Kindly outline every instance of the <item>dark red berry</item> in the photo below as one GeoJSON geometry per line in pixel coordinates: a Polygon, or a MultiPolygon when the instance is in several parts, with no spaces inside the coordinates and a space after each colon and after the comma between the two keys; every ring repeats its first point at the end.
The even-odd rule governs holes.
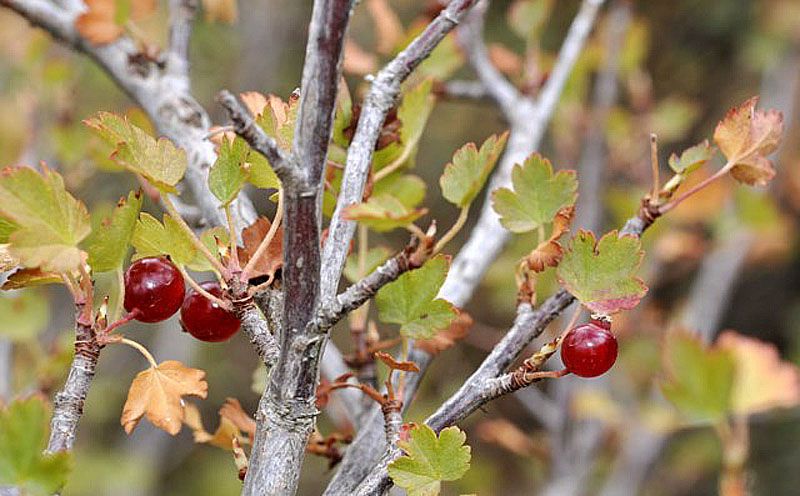
{"type": "Polygon", "coordinates": [[[599,376],[608,371],[616,361],[618,350],[618,346],[616,338],[609,330],[591,322],[574,327],[566,336],[561,345],[561,358],[567,370],[576,375],[587,378],[599,376]]]}
{"type": "Polygon", "coordinates": [[[160,257],[150,257],[137,260],[130,265],[124,276],[125,293],[124,300],[124,307],[129,313],[137,309],[136,320],[151,323],[165,320],[177,312],[183,301],[185,289],[183,276],[174,264],[166,258],[160,257]]]}
{"type": "MultiPolygon", "coordinates": [[[[181,322],[183,329],[199,340],[210,342],[219,342],[227,340],[239,330],[241,322],[235,315],[219,306],[195,290],[191,290],[186,296],[181,307],[181,322]]],[[[220,297],[222,292],[218,283],[214,281],[201,282],[201,287],[214,296],[220,297]]]]}

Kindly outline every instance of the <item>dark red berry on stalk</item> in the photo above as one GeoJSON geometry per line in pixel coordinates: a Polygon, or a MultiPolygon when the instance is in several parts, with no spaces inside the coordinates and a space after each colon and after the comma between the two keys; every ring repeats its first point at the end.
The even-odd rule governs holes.
{"type": "MultiPolygon", "coordinates": [[[[210,342],[219,342],[227,340],[239,330],[241,322],[236,316],[196,291],[192,289],[186,296],[181,307],[181,322],[183,329],[199,340],[210,342]]],[[[213,296],[220,297],[222,293],[220,286],[216,281],[207,281],[199,285],[213,296]]]]}
{"type": "Polygon", "coordinates": [[[185,290],[184,280],[182,275],[175,265],[165,257],[150,257],[137,260],[130,265],[124,276],[125,295],[123,304],[127,312],[136,312],[135,319],[144,322],[151,323],[165,320],[177,312],[183,301],[185,290]]]}
{"type": "Polygon", "coordinates": [[[616,361],[618,350],[617,340],[610,330],[601,326],[594,322],[590,322],[573,328],[566,336],[561,345],[561,358],[567,370],[578,376],[587,378],[600,376],[609,370],[616,361]]]}

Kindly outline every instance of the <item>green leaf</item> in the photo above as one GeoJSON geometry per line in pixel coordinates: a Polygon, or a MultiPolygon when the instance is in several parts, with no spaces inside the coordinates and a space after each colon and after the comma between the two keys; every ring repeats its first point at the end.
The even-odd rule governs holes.
{"type": "Polygon", "coordinates": [[[13,402],[0,412],[0,485],[11,485],[20,487],[24,495],[49,495],[54,493],[65,484],[71,467],[71,455],[66,452],[51,454],[44,454],[48,413],[44,401],[36,396],[27,399],[13,402]]]}
{"type": "Polygon", "coordinates": [[[0,218],[20,226],[10,234],[10,252],[19,259],[22,264],[29,268],[41,267],[44,271],[57,272],[67,272],[76,269],[82,261],[82,252],[77,246],[90,232],[90,218],[85,206],[66,191],[63,180],[60,175],[44,166],[41,174],[30,167],[6,168],[0,175],[0,218]]]}
{"type": "Polygon", "coordinates": [[[495,165],[505,145],[508,135],[508,131],[499,136],[493,135],[486,139],[479,149],[474,143],[468,143],[456,151],[453,156],[452,162],[447,164],[440,179],[440,185],[444,196],[448,201],[461,208],[467,207],[476,197],[482,188],[495,165]]]}
{"type": "Polygon", "coordinates": [[[130,192],[127,199],[121,198],[111,216],[103,221],[88,237],[85,244],[88,255],[88,262],[94,272],[103,272],[112,271],[122,267],[128,253],[137,219],[142,205],[143,199],[141,192],[130,192]]]}
{"type": "Polygon", "coordinates": [[[333,142],[344,148],[349,147],[349,139],[345,136],[344,131],[351,125],[352,119],[352,99],[346,81],[342,77],[338,89],[332,136],[333,142]]]}
{"type": "MultiPolygon", "coordinates": [[[[253,185],[258,188],[265,189],[281,189],[281,182],[265,157],[254,150],[250,150],[250,152],[247,156],[247,166],[249,173],[247,180],[253,185]]],[[[236,139],[243,142],[238,136],[236,139]]]]}
{"type": "Polygon", "coordinates": [[[10,237],[11,233],[19,227],[14,223],[4,218],[0,218],[0,244],[5,244],[9,242],[10,237]]]}
{"type": "Polygon", "coordinates": [[[643,257],[640,241],[637,237],[627,235],[619,237],[616,230],[604,235],[597,243],[593,233],[581,230],[572,240],[557,269],[558,278],[565,288],[592,312],[608,315],[623,310],[634,308],[646,293],[647,288],[636,273],[643,257]]]}
{"type": "Polygon", "coordinates": [[[680,157],[674,153],[670,156],[668,162],[671,169],[677,174],[688,174],[701,167],[712,158],[716,151],[710,144],[708,140],[704,141],[685,150],[681,153],[680,157]]]}
{"type": "Polygon", "coordinates": [[[225,206],[229,204],[237,197],[249,176],[245,166],[250,150],[248,144],[239,137],[232,142],[223,137],[216,160],[209,172],[208,181],[210,192],[225,206]]]}
{"type": "Polygon", "coordinates": [[[397,112],[397,117],[401,123],[399,134],[400,140],[376,151],[373,156],[373,164],[376,171],[388,166],[405,162],[411,157],[424,130],[428,119],[433,109],[435,99],[431,96],[432,86],[432,80],[427,79],[406,91],[403,95],[402,101],[397,112]]]}
{"type": "Polygon", "coordinates": [[[269,136],[273,137],[284,150],[290,150],[292,146],[296,120],[299,107],[298,105],[299,95],[293,93],[286,102],[276,95],[269,94],[265,96],[266,104],[262,112],[255,120],[269,136]]]}
{"type": "Polygon", "coordinates": [[[50,310],[47,298],[40,292],[36,290],[27,290],[10,294],[6,293],[0,295],[0,313],[3,317],[0,321],[0,336],[18,342],[34,339],[40,332],[44,330],[49,321],[50,310]]]}
{"type": "Polygon", "coordinates": [[[736,368],[735,356],[729,350],[705,347],[698,338],[683,332],[670,333],[665,341],[664,365],[666,376],[661,385],[664,396],[685,415],[695,421],[704,422],[715,422],[723,419],[730,411],[736,368]]]}
{"type": "Polygon", "coordinates": [[[409,496],[431,496],[439,494],[441,481],[452,481],[460,479],[470,467],[471,449],[465,444],[466,434],[457,427],[447,427],[440,432],[438,438],[431,428],[423,424],[415,427],[409,431],[409,441],[399,441],[398,445],[406,454],[393,461],[388,468],[388,473],[396,485],[407,490],[409,496]]]}
{"type": "Polygon", "coordinates": [[[522,165],[516,164],[512,171],[513,191],[507,188],[499,188],[492,193],[492,206],[500,218],[501,224],[507,229],[516,233],[528,232],[552,221],[557,212],[563,208],[574,204],[577,196],[577,179],[574,171],[559,171],[554,174],[551,162],[538,154],[532,154],[522,165]]]}
{"type": "Polygon", "coordinates": [[[163,192],[176,192],[175,187],[182,178],[187,167],[187,158],[184,151],[165,138],[155,139],[140,128],[130,123],[126,118],[105,112],[100,112],[94,117],[83,121],[110,145],[116,147],[111,157],[114,161],[131,171],[144,177],[154,186],[163,192]]]}
{"type": "Polygon", "coordinates": [[[396,198],[409,209],[417,207],[424,200],[427,186],[425,182],[418,176],[396,172],[387,176],[373,185],[373,196],[388,195],[396,198]]]}
{"type": "Polygon", "coordinates": [[[437,332],[448,328],[457,315],[453,306],[445,300],[436,298],[450,268],[448,259],[440,254],[424,264],[421,268],[404,273],[395,281],[385,286],[377,293],[376,300],[380,320],[387,323],[393,323],[401,325],[400,333],[407,337],[415,339],[428,339],[433,337],[437,332]]]}
{"type": "Polygon", "coordinates": [[[427,209],[411,209],[407,207],[397,198],[385,194],[371,196],[367,202],[348,207],[345,212],[345,218],[361,222],[378,232],[383,232],[407,226],[427,213],[427,209]]]}
{"type": "Polygon", "coordinates": [[[349,281],[354,283],[372,272],[390,257],[391,252],[387,247],[380,246],[368,250],[366,254],[363,274],[359,269],[359,254],[355,250],[347,259],[346,264],[343,272],[345,276],[349,281]]]}
{"type": "Polygon", "coordinates": [[[134,258],[165,255],[170,257],[173,262],[179,265],[194,268],[198,258],[198,250],[175,220],[166,213],[163,217],[163,224],[148,213],[141,213],[133,234],[132,243],[136,250],[134,258]]]}

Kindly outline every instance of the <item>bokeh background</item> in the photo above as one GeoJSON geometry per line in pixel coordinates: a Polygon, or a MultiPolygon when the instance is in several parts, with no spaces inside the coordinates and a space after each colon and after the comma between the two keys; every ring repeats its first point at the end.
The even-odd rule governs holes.
{"type": "MultiPolygon", "coordinates": [[[[619,225],[634,212],[649,183],[649,132],[658,133],[662,159],[709,136],[728,108],[760,93],[763,107],[780,108],[786,117],[786,138],[776,157],[777,177],[766,190],[742,190],[727,178],[673,212],[644,237],[646,260],[641,273],[651,289],[641,306],[615,323],[623,347],[618,365],[602,380],[559,379],[492,403],[462,423],[473,449],[472,468],[460,482],[445,485],[445,493],[507,496],[539,494],[615,494],[715,495],[721,455],[718,439],[709,428],[687,426],[653,433],[645,419],[652,405],[661,405],[650,393],[661,373],[660,346],[665,329],[683,326],[710,338],[723,329],[733,329],[775,344],[784,358],[800,365],[800,255],[797,238],[800,203],[800,135],[797,116],[800,99],[800,3],[795,0],[680,0],[661,2],[610,0],[565,90],[541,150],[560,169],[600,168],[604,171],[597,221],[604,231],[619,225]],[[574,471],[583,474],[578,493],[566,488],[574,471]],[[611,95],[596,84],[604,76],[613,82],[611,95]],[[622,474],[629,485],[615,485],[622,474]]],[[[138,183],[131,175],[114,171],[80,121],[101,108],[146,120],[109,78],[84,57],[71,53],[9,12],[0,9],[0,166],[45,161],[63,174],[71,191],[100,215],[138,183]]],[[[194,443],[187,428],[174,438],[144,423],[129,437],[120,429],[119,416],[131,379],[145,364],[131,349],[112,347],[104,351],[78,434],[75,470],[63,495],[237,495],[240,487],[229,451],[194,443]]],[[[191,49],[193,92],[220,125],[225,117],[212,98],[220,88],[289,95],[300,79],[310,2],[287,0],[240,0],[237,20],[231,24],[201,17],[196,24],[191,49]]],[[[7,305],[0,323],[0,397],[39,390],[51,394],[60,386],[69,363],[72,305],[63,287],[28,290],[39,311],[21,323],[7,305]],[[11,334],[21,326],[33,330],[23,338],[11,334]]],[[[517,236],[496,262],[467,309],[476,322],[467,338],[437,358],[407,419],[421,421],[463,382],[511,323],[516,302],[515,265],[533,245],[533,237],[517,236]]],[[[523,32],[511,13],[523,2],[497,1],[491,3],[485,34],[494,63],[524,91],[535,93],[543,82],[579,4],[578,0],[530,0],[540,19],[523,32]]],[[[208,371],[209,399],[198,403],[209,430],[215,428],[216,412],[226,397],[236,397],[253,412],[259,396],[251,387],[257,360],[241,335],[224,344],[201,344],[183,334],[174,318],[160,325],[132,325],[128,333],[148,345],[158,360],[175,359],[208,371]]],[[[425,204],[442,226],[450,225],[458,213],[439,195],[438,176],[456,148],[507,128],[492,102],[455,99],[441,95],[420,143],[415,172],[429,183],[425,204]]],[[[789,409],[752,418],[749,474],[754,494],[796,495],[800,486],[800,410],[789,409]]],[[[358,8],[351,28],[346,77],[353,95],[363,94],[363,73],[373,72],[387,57],[379,52],[374,18],[364,1],[358,8]]],[[[435,9],[435,1],[389,0],[404,29],[412,29],[435,9]]],[[[324,459],[308,455],[300,494],[319,494],[332,473],[324,459]]],[[[446,73],[451,80],[475,79],[454,42],[448,44],[446,73]]],[[[162,1],[159,15],[137,27],[155,45],[164,46],[165,8],[162,1]]],[[[387,246],[402,247],[404,233],[374,237],[387,246]]],[[[345,353],[352,349],[347,331],[341,328],[333,339],[345,353]]],[[[210,0],[204,4],[207,15],[229,7],[210,0]]],[[[540,283],[542,296],[556,288],[551,276],[540,283]]],[[[319,429],[328,433],[335,428],[323,415],[319,429]]],[[[470,225],[447,250],[454,254],[470,225]]],[[[550,337],[565,324],[557,321],[545,336],[550,337]]],[[[380,332],[390,338],[396,330],[386,326],[380,332]]]]}

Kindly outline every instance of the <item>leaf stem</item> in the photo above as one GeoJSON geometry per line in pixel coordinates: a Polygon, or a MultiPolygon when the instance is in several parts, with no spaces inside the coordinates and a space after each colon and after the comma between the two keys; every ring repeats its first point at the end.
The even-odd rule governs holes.
{"type": "Polygon", "coordinates": [[[667,203],[659,207],[659,213],[664,214],[672,210],[685,200],[694,194],[703,189],[729,172],[732,167],[733,167],[734,163],[729,161],[718,171],[679,196],[673,199],[667,203]]]}
{"type": "Polygon", "coordinates": [[[400,156],[391,163],[386,166],[375,173],[373,177],[373,184],[387,177],[391,174],[400,169],[406,161],[419,140],[419,136],[415,141],[406,144],[400,156]]]}
{"type": "Polygon", "coordinates": [[[650,159],[652,171],[652,181],[653,181],[651,193],[651,198],[654,202],[658,198],[658,194],[660,189],[660,169],[658,155],[658,148],[657,135],[654,133],[650,133],[650,159]]]}
{"type": "Polygon", "coordinates": [[[140,309],[136,308],[124,316],[115,320],[109,325],[106,328],[103,332],[106,334],[110,334],[110,333],[123,325],[128,323],[135,319],[140,313],[140,309]]]}
{"type": "Polygon", "coordinates": [[[426,239],[426,235],[416,224],[412,223],[404,227],[408,230],[408,231],[415,235],[418,239],[422,240],[426,239]]]}
{"type": "Polygon", "coordinates": [[[162,195],[162,200],[168,212],[178,224],[189,238],[193,244],[200,252],[223,277],[227,279],[229,275],[229,271],[208,249],[196,235],[192,229],[181,216],[168,194],[162,195]]]}
{"type": "Polygon", "coordinates": [[[237,271],[241,268],[238,256],[236,231],[233,218],[230,207],[230,203],[224,206],[224,210],[228,227],[230,258],[231,262],[230,263],[232,271],[237,271]]]}
{"type": "Polygon", "coordinates": [[[230,310],[231,306],[225,301],[213,295],[203,288],[191,277],[182,265],[176,263],[176,265],[186,281],[193,289],[206,298],[221,307],[227,310],[230,310]]]}
{"type": "Polygon", "coordinates": [[[449,242],[455,237],[465,224],[469,213],[469,204],[461,209],[460,213],[456,221],[453,225],[440,239],[436,244],[433,250],[432,255],[439,253],[446,245],[449,242]]]}
{"type": "Polygon", "coordinates": [[[152,354],[148,351],[146,347],[135,341],[126,338],[122,338],[117,342],[127,345],[136,349],[147,359],[151,367],[155,369],[158,365],[155,359],[152,354]]]}
{"type": "Polygon", "coordinates": [[[251,273],[254,269],[256,264],[266,251],[271,243],[282,221],[284,197],[283,189],[280,189],[278,197],[277,210],[269,230],[260,243],[254,254],[252,255],[243,269],[240,277],[243,282],[248,281],[251,273]]]}

